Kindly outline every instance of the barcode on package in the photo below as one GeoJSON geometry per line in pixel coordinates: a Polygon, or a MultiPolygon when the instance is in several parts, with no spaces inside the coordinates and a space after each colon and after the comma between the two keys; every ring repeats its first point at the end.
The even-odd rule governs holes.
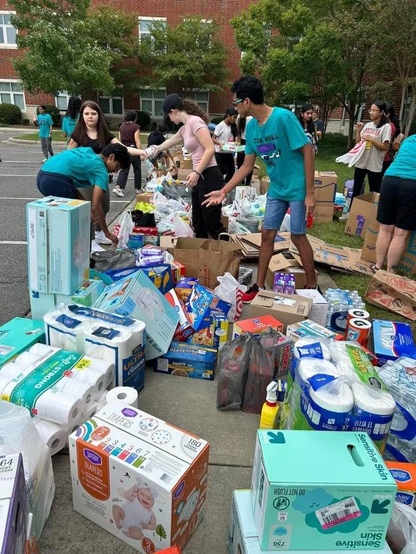
{"type": "Polygon", "coordinates": [[[168,372],[169,366],[169,361],[168,359],[160,358],[157,361],[157,369],[160,371],[168,372]]]}
{"type": "Polygon", "coordinates": [[[354,497],[350,497],[324,508],[315,511],[315,513],[323,529],[328,529],[335,526],[350,520],[361,516],[361,512],[354,497]]]}

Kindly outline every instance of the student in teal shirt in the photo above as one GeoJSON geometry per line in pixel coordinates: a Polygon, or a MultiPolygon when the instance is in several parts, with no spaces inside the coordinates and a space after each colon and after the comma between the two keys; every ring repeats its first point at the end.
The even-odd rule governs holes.
{"type": "Polygon", "coordinates": [[[77,96],[72,96],[69,98],[67,110],[62,120],[62,131],[64,135],[68,142],[74,130],[78,120],[79,116],[80,110],[82,103],[81,99],[77,96]]]}
{"type": "Polygon", "coordinates": [[[126,147],[118,143],[106,145],[101,154],[95,154],[91,147],[82,147],[63,151],[45,162],[37,177],[37,188],[45,196],[53,196],[86,200],[83,191],[90,187],[93,188],[91,203],[92,217],[100,226],[106,237],[116,244],[118,243],[118,238],[108,230],[102,205],[102,199],[104,192],[108,190],[108,173],[117,171],[121,168],[130,168],[131,159],[126,147]]]}
{"type": "Polygon", "coordinates": [[[39,128],[39,136],[41,144],[42,151],[44,156],[43,163],[47,160],[49,155],[54,157],[54,153],[52,149],[52,132],[53,122],[52,118],[50,114],[46,113],[46,106],[41,104],[38,108],[38,113],[37,118],[34,119],[35,124],[37,124],[39,128]]]}

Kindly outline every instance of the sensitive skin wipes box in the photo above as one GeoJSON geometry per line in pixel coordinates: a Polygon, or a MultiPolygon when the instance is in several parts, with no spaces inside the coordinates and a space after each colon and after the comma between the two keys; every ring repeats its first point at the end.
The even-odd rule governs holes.
{"type": "Polygon", "coordinates": [[[368,550],[382,550],[397,488],[396,484],[373,443],[366,433],[306,431],[274,431],[258,431],[252,477],[252,505],[257,533],[262,550],[280,551],[313,550],[317,551],[368,550]]]}
{"type": "Polygon", "coordinates": [[[143,554],[147,554],[175,545],[183,547],[202,518],[205,510],[209,449],[209,445],[206,441],[137,409],[116,402],[107,405],[92,418],[76,430],[69,438],[74,509],[143,554]]]}

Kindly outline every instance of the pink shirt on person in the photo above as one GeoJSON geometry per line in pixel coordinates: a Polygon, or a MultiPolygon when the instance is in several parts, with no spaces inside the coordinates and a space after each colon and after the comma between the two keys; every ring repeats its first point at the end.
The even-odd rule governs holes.
{"type": "MultiPolygon", "coordinates": [[[[191,156],[193,165],[193,169],[197,169],[205,150],[197,138],[196,133],[203,128],[207,129],[207,126],[203,120],[198,116],[192,115],[188,115],[187,122],[177,131],[182,136],[185,147],[191,156]]],[[[206,167],[212,167],[216,166],[215,156],[213,156],[206,167]]]]}

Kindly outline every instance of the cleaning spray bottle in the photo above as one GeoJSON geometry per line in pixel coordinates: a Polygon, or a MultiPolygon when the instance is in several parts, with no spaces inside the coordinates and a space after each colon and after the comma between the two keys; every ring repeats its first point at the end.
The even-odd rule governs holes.
{"type": "Polygon", "coordinates": [[[274,424],[279,407],[277,403],[277,381],[271,381],[267,387],[267,392],[266,401],[263,405],[261,413],[259,429],[274,429],[274,424]]]}

